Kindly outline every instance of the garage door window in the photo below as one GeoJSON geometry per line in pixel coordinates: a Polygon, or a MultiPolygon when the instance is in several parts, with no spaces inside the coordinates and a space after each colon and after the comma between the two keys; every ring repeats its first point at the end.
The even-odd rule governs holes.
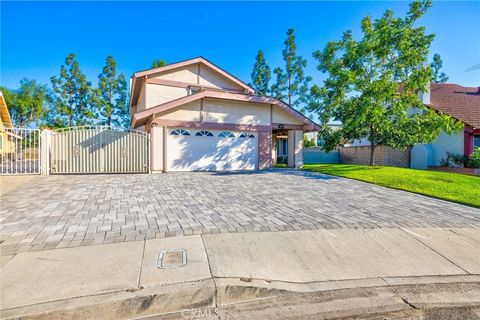
{"type": "Polygon", "coordinates": [[[204,136],[213,137],[213,133],[209,131],[199,131],[194,135],[199,136],[204,136]]]}
{"type": "Polygon", "coordinates": [[[255,136],[253,134],[249,133],[242,133],[238,136],[241,138],[255,138],[255,136]]]}
{"type": "Polygon", "coordinates": [[[186,131],[188,130],[180,129],[176,129],[172,131],[171,130],[170,135],[179,136],[179,135],[186,136],[190,136],[190,132],[186,131]]]}
{"type": "Polygon", "coordinates": [[[235,136],[233,132],[225,131],[219,133],[219,137],[228,138],[234,138],[235,136]]]}

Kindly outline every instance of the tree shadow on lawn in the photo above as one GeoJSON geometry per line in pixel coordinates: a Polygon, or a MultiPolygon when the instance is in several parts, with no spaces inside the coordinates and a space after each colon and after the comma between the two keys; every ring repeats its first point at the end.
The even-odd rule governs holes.
{"type": "Polygon", "coordinates": [[[382,169],[382,167],[376,166],[372,167],[366,166],[338,166],[332,167],[326,166],[324,167],[320,165],[321,166],[315,167],[308,167],[304,168],[305,171],[321,173],[322,174],[327,174],[340,175],[344,174],[347,175],[348,173],[359,172],[373,172],[382,169]]]}

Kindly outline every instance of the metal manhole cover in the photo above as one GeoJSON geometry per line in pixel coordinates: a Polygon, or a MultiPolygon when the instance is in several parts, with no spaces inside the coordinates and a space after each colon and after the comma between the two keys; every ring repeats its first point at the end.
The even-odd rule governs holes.
{"type": "Polygon", "coordinates": [[[158,257],[157,263],[157,267],[165,269],[170,268],[184,267],[187,263],[187,251],[184,249],[173,249],[171,250],[161,250],[158,257]]]}

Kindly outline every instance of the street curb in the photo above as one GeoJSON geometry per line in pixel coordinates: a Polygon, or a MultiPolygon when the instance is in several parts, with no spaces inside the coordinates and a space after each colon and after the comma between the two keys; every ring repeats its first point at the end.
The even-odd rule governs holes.
{"type": "Polygon", "coordinates": [[[106,320],[123,319],[148,316],[150,315],[176,312],[186,309],[214,307],[215,288],[212,279],[208,280],[141,289],[134,291],[120,291],[92,296],[88,296],[9,309],[1,310],[1,319],[25,319],[52,320],[73,318],[78,319],[102,319],[106,320]]]}
{"type": "MultiPolygon", "coordinates": [[[[393,278],[379,278],[303,283],[268,281],[257,279],[220,278],[155,287],[144,288],[134,291],[119,291],[91,296],[81,297],[9,309],[1,310],[1,319],[63,319],[67,318],[84,319],[116,319],[137,318],[176,313],[186,310],[217,308],[271,299],[285,299],[292,295],[322,294],[327,292],[336,293],[348,290],[385,290],[390,291],[411,286],[415,288],[431,285],[447,286],[462,285],[471,286],[479,292],[477,301],[473,301],[469,298],[459,300],[457,305],[480,305],[480,275],[460,275],[456,276],[397,277],[393,278]]],[[[389,301],[392,311],[411,308],[396,297],[395,301],[389,301]]],[[[444,306],[441,302],[438,306],[444,306]]]]}

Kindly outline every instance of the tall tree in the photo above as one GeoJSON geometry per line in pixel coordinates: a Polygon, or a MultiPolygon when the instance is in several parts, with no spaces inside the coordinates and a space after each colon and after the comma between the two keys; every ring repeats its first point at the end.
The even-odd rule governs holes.
{"type": "Polygon", "coordinates": [[[433,72],[431,81],[435,83],[443,83],[447,82],[449,78],[446,74],[446,73],[440,71],[443,65],[443,62],[440,55],[438,53],[434,53],[433,61],[430,65],[431,69],[432,67],[432,72],[433,72]]]}
{"type": "Polygon", "coordinates": [[[162,59],[155,59],[152,63],[151,69],[152,68],[158,68],[166,65],[166,61],[162,59]]]}
{"type": "Polygon", "coordinates": [[[304,69],[307,65],[307,61],[300,56],[297,56],[294,29],[288,29],[287,34],[287,38],[284,43],[285,46],[282,52],[283,59],[285,63],[285,69],[280,68],[276,68],[274,72],[276,76],[276,82],[272,87],[273,95],[278,98],[286,98],[289,105],[295,108],[297,108],[308,101],[309,89],[309,83],[313,78],[304,75],[304,69]]]}
{"type": "Polygon", "coordinates": [[[323,50],[315,52],[314,56],[319,62],[318,69],[329,75],[321,87],[315,85],[312,89],[312,95],[315,99],[309,106],[310,110],[318,113],[324,127],[332,119],[342,121],[342,128],[334,132],[324,131],[325,149],[331,150],[343,139],[350,140],[368,138],[370,142],[370,165],[374,165],[375,146],[384,145],[395,148],[406,149],[417,143],[428,143],[436,139],[442,129],[449,133],[459,129],[460,125],[447,116],[426,108],[419,97],[425,91],[432,75],[432,69],[426,64],[428,51],[434,35],[425,33],[425,27],[414,27],[418,19],[423,16],[431,5],[431,1],[413,1],[405,18],[395,18],[391,10],[387,10],[382,17],[373,21],[369,16],[362,20],[361,29],[364,36],[358,41],[353,38],[351,31],[345,32],[341,40],[329,42],[323,50]]]}
{"type": "Polygon", "coordinates": [[[270,90],[273,97],[277,99],[282,101],[286,99],[285,91],[286,87],[286,83],[284,73],[282,68],[278,67],[273,70],[273,72],[275,75],[276,80],[274,84],[272,84],[271,90],[270,90]]]}
{"type": "Polygon", "coordinates": [[[269,82],[271,78],[271,73],[270,68],[267,64],[265,60],[263,50],[258,50],[256,57],[256,61],[254,65],[252,73],[251,72],[252,85],[255,90],[255,94],[259,96],[263,96],[268,95],[269,91],[269,82]]]}
{"type": "Polygon", "coordinates": [[[47,87],[34,80],[24,78],[20,82],[20,88],[16,90],[9,90],[5,88],[1,88],[13,120],[16,126],[22,127],[26,127],[33,123],[41,124],[39,123],[44,120],[47,112],[47,87]]]}
{"type": "Polygon", "coordinates": [[[66,118],[69,126],[82,125],[92,122],[93,116],[93,112],[89,105],[89,101],[91,96],[91,83],[87,81],[86,77],[81,71],[78,63],[75,59],[75,54],[71,53],[65,58],[65,65],[61,65],[59,77],[53,76],[51,79],[53,94],[52,98],[56,108],[57,112],[61,119],[66,118]]]}
{"type": "Polygon", "coordinates": [[[93,102],[99,115],[107,126],[113,125],[118,126],[126,125],[128,121],[128,114],[126,98],[127,94],[125,75],[120,74],[117,77],[116,62],[112,56],[107,56],[102,72],[98,77],[98,88],[95,89],[95,93],[93,97],[93,102]]]}

